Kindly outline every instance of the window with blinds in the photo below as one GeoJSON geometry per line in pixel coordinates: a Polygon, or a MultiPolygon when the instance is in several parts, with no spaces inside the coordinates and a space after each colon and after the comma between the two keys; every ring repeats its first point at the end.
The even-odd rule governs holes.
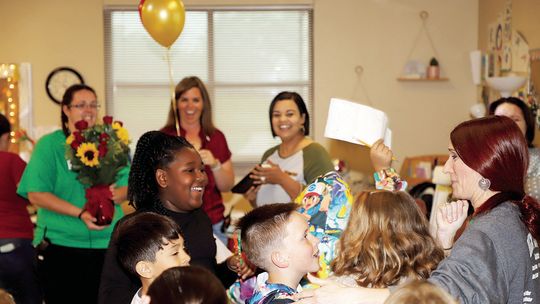
{"type": "MultiPolygon", "coordinates": [[[[212,99],[213,117],[216,126],[225,134],[235,162],[257,162],[265,150],[279,143],[279,139],[272,138],[268,113],[270,101],[278,93],[285,90],[295,91],[302,95],[310,110],[312,101],[312,12],[310,8],[268,8],[252,9],[199,9],[187,11],[185,27],[180,37],[170,49],[170,55],[175,84],[184,77],[194,75],[204,80],[212,99]]],[[[146,131],[159,129],[165,124],[169,107],[170,89],[166,50],[155,42],[143,28],[137,10],[107,9],[105,13],[105,34],[107,111],[117,119],[124,121],[132,137],[132,152],[138,138],[146,131]]]]}

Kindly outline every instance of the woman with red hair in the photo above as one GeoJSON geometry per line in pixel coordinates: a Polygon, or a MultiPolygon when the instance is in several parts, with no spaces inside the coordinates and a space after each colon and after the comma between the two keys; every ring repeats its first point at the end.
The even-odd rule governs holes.
{"type": "MultiPolygon", "coordinates": [[[[524,182],[528,165],[528,154],[527,143],[518,126],[509,118],[500,116],[493,116],[464,122],[457,126],[450,135],[449,158],[443,170],[451,177],[454,198],[470,201],[475,210],[472,220],[465,231],[455,244],[452,244],[453,234],[440,238],[445,233],[438,232],[439,239],[445,249],[451,249],[449,256],[441,262],[431,275],[429,280],[447,291],[462,303],[540,303],[540,251],[537,243],[540,238],[540,206],[536,200],[524,193],[524,182]]],[[[390,294],[390,289],[348,288],[332,283],[316,281],[326,286],[319,289],[299,294],[300,303],[382,303],[390,294]]],[[[451,216],[458,225],[465,219],[466,214],[454,208],[451,216]]]]}

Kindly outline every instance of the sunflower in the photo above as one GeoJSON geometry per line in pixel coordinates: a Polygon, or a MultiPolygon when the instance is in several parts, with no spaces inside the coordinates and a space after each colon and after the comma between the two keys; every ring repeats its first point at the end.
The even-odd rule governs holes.
{"type": "Polygon", "coordinates": [[[126,128],[123,128],[122,124],[118,122],[114,122],[112,125],[113,128],[116,132],[116,134],[121,141],[125,144],[129,144],[129,134],[126,128]]]}
{"type": "Polygon", "coordinates": [[[77,155],[83,164],[89,167],[94,167],[98,165],[99,165],[99,161],[98,156],[99,156],[99,152],[94,143],[82,143],[77,149],[76,157],[77,155]]]}

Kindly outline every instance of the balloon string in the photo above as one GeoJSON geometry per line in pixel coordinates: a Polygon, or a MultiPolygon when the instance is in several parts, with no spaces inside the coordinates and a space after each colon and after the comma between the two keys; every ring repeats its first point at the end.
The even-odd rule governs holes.
{"type": "Polygon", "coordinates": [[[175,124],[177,136],[181,135],[180,131],[179,120],[178,116],[177,105],[175,97],[175,89],[173,79],[173,75],[170,57],[170,47],[169,47],[167,48],[166,49],[166,57],[169,73],[170,90],[171,100],[171,104],[174,114],[175,124]]]}

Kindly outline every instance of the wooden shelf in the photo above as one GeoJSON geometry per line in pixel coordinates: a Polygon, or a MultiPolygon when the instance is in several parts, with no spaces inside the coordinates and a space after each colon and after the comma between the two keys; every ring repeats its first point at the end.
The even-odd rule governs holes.
{"type": "Polygon", "coordinates": [[[429,79],[427,78],[410,78],[398,77],[397,79],[398,81],[402,81],[421,82],[436,82],[447,81],[450,79],[446,78],[429,79]]]}

